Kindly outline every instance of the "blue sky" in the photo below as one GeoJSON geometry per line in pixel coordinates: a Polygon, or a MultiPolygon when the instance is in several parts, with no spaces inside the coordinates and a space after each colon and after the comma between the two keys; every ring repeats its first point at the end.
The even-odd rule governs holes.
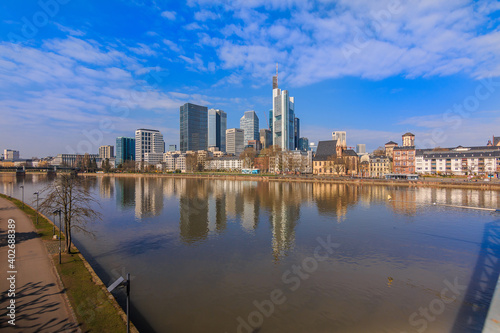
{"type": "Polygon", "coordinates": [[[349,147],[364,142],[370,151],[390,140],[400,142],[402,133],[410,131],[416,134],[416,144],[421,147],[468,145],[484,145],[492,135],[500,135],[500,1],[378,1],[362,0],[320,1],[270,0],[222,1],[194,0],[185,2],[142,0],[115,1],[71,0],[21,1],[7,0],[0,3],[0,149],[19,149],[23,158],[73,152],[97,152],[99,145],[114,144],[116,136],[132,136],[136,128],[152,128],[161,130],[167,144],[179,144],[179,106],[187,102],[223,109],[228,113],[228,127],[237,127],[245,110],[256,110],[262,128],[267,127],[266,116],[272,105],[272,77],[278,62],[280,88],[288,90],[295,99],[296,114],[301,120],[301,134],[314,142],[331,139],[332,130],[346,130],[349,147]]]}

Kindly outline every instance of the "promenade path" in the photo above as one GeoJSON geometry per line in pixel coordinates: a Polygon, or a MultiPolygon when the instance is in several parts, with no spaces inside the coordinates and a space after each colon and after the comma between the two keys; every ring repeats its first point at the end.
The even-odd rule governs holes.
{"type": "Polygon", "coordinates": [[[30,219],[10,201],[0,198],[0,308],[0,332],[79,332],[80,330],[71,310],[64,290],[56,273],[45,246],[38,236],[30,219]],[[8,260],[8,219],[14,219],[16,228],[15,259],[13,270],[8,260]],[[8,309],[7,309],[13,298],[15,302],[15,326],[9,324],[8,309]],[[10,282],[6,279],[15,274],[15,297],[9,297],[10,282]],[[13,271],[17,273],[7,273],[13,271]]]}

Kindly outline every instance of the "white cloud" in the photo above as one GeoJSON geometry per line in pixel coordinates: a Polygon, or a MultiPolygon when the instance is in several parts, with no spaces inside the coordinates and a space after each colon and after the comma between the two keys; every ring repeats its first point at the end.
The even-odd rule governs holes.
{"type": "Polygon", "coordinates": [[[173,11],[163,11],[161,14],[161,16],[169,20],[170,20],[174,21],[176,18],[176,13],[173,11]]]}
{"type": "Polygon", "coordinates": [[[206,10],[202,10],[200,11],[195,13],[194,16],[196,20],[200,21],[215,20],[219,18],[219,15],[211,11],[206,10]]]}
{"type": "Polygon", "coordinates": [[[169,40],[165,39],[163,39],[163,43],[167,46],[173,51],[177,53],[181,52],[181,48],[175,43],[169,40]]]}

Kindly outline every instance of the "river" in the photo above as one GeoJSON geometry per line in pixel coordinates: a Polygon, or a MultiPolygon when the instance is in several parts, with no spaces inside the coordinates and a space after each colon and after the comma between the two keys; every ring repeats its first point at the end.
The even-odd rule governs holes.
{"type": "MultiPolygon", "coordinates": [[[[343,184],[213,180],[152,177],[88,177],[90,189],[100,204],[94,207],[102,213],[102,221],[90,221],[85,227],[94,234],[75,233],[75,243],[107,286],[121,275],[131,274],[131,319],[142,332],[480,332],[500,272],[500,214],[445,206],[440,204],[493,208],[499,208],[500,196],[499,191],[347,185],[343,184]]],[[[46,186],[49,181],[45,175],[28,175],[22,179],[10,174],[0,174],[0,192],[21,198],[20,185],[25,184],[25,201],[35,207],[33,192],[46,186]]],[[[122,303],[122,291],[114,293],[122,303]]]]}

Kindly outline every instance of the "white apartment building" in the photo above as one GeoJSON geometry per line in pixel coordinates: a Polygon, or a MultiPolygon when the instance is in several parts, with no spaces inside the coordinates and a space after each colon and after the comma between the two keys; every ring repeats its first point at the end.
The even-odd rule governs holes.
{"type": "Polygon", "coordinates": [[[237,171],[241,170],[244,162],[237,157],[227,156],[226,157],[214,158],[215,159],[205,161],[205,169],[208,170],[220,170],[237,171]]]}
{"type": "Polygon", "coordinates": [[[500,147],[491,146],[477,147],[464,147],[460,146],[455,148],[435,150],[417,150],[416,155],[416,173],[423,174],[437,174],[460,175],[481,175],[498,174],[500,171],[500,147]]]}
{"type": "MultiPolygon", "coordinates": [[[[163,136],[158,130],[144,129],[139,129],[135,131],[135,158],[136,162],[146,162],[145,157],[146,159],[145,153],[157,153],[163,155],[165,147],[163,136]]],[[[154,157],[148,155],[151,160],[156,160],[156,156],[154,157]]]]}

